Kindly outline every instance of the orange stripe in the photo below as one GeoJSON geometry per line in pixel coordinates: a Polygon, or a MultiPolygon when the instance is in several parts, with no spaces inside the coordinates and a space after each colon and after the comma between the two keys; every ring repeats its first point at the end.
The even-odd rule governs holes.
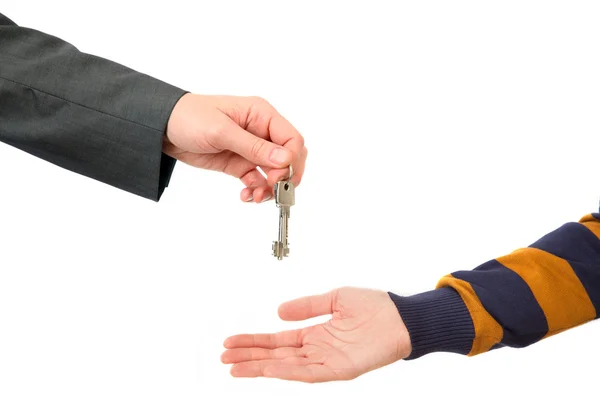
{"type": "Polygon", "coordinates": [[[596,219],[590,214],[589,214],[585,216],[579,221],[581,223],[585,226],[591,231],[600,239],[600,221],[596,219]]]}
{"type": "Polygon", "coordinates": [[[581,218],[579,222],[592,222],[599,221],[598,219],[594,218],[592,214],[588,214],[581,218]]]}
{"type": "Polygon", "coordinates": [[[535,298],[546,316],[549,330],[545,337],[551,336],[564,330],[569,329],[595,318],[596,314],[595,309],[586,291],[568,262],[563,259],[542,250],[531,248],[523,248],[497,259],[502,264],[516,273],[524,280],[532,291],[535,298]]]}
{"type": "Polygon", "coordinates": [[[502,328],[495,320],[485,309],[473,289],[470,283],[453,277],[452,275],[445,275],[440,280],[435,288],[447,287],[451,287],[458,291],[466,306],[471,316],[474,326],[475,336],[472,348],[468,356],[473,356],[490,350],[492,346],[498,343],[502,340],[503,334],[502,328]]]}

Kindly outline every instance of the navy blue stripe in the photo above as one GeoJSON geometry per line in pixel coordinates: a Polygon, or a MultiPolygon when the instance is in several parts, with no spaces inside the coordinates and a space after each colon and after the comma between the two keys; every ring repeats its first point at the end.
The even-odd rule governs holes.
{"type": "Polygon", "coordinates": [[[531,290],[524,280],[515,272],[507,268],[496,260],[491,260],[470,271],[460,271],[451,274],[456,278],[469,282],[485,309],[503,328],[503,344],[513,347],[524,347],[532,344],[543,338],[549,330],[545,314],[537,302],[531,290]]]}
{"type": "Polygon", "coordinates": [[[592,217],[593,217],[598,220],[600,220],[600,213],[591,213],[592,217]]]}
{"type": "Polygon", "coordinates": [[[410,296],[399,296],[391,292],[387,292],[395,304],[407,328],[411,340],[412,352],[406,360],[413,360],[433,352],[451,352],[466,355],[471,351],[475,334],[471,315],[459,294],[452,288],[446,287],[410,296]]]}
{"type": "Polygon", "coordinates": [[[498,343],[494,345],[490,348],[490,351],[503,348],[507,346],[506,345],[502,343],[498,343]]]}
{"type": "Polygon", "coordinates": [[[575,222],[569,222],[554,231],[547,234],[528,247],[536,248],[545,251],[568,261],[580,281],[585,289],[596,310],[596,318],[598,318],[600,309],[600,241],[595,234],[582,224],[575,222]]]}

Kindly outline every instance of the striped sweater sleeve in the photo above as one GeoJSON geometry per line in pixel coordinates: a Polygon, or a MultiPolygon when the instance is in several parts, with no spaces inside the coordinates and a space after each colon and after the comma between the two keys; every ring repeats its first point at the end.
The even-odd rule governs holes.
{"type": "Polygon", "coordinates": [[[432,352],[449,352],[473,356],[501,347],[525,347],[551,336],[598,318],[600,309],[600,214],[592,213],[583,217],[577,222],[569,222],[544,236],[529,246],[489,261],[471,270],[455,272],[441,278],[434,290],[411,296],[400,296],[389,292],[409,331],[413,350],[408,359],[415,359],[432,352]]]}

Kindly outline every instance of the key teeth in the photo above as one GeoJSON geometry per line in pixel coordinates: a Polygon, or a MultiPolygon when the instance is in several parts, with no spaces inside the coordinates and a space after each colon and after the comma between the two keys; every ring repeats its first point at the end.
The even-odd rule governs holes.
{"type": "Polygon", "coordinates": [[[289,247],[283,247],[283,243],[282,243],[278,241],[274,241],[272,244],[272,255],[278,259],[278,260],[282,260],[284,257],[288,257],[289,255],[289,247]]]}
{"type": "Polygon", "coordinates": [[[274,241],[272,245],[272,255],[278,259],[278,260],[282,260],[282,256],[281,253],[282,247],[280,242],[276,241],[274,241]]]}

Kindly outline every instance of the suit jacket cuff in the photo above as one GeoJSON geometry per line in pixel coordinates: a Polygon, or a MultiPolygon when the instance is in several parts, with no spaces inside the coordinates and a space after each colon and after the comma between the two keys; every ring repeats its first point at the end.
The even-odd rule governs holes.
{"type": "Polygon", "coordinates": [[[151,81],[151,85],[154,95],[145,97],[143,92],[135,96],[135,107],[140,109],[139,120],[141,125],[154,127],[158,130],[152,133],[148,132],[152,137],[152,149],[149,153],[146,159],[148,163],[146,171],[151,175],[140,178],[140,182],[147,182],[147,187],[140,186],[140,189],[146,192],[145,194],[139,193],[145,197],[155,201],[159,201],[163,193],[169,184],[176,164],[176,160],[162,152],[164,136],[166,133],[168,122],[173,109],[181,97],[189,92],[147,76],[141,75],[142,79],[147,79],[151,81]],[[147,110],[154,110],[151,114],[147,110]]]}
{"type": "Polygon", "coordinates": [[[76,47],[56,37],[33,29],[7,24],[0,26],[0,107],[0,141],[8,144],[69,170],[152,200],[158,201],[169,182],[176,161],[162,153],[163,139],[172,110],[186,91],[137,71],[106,59],[79,51],[76,47]]]}

